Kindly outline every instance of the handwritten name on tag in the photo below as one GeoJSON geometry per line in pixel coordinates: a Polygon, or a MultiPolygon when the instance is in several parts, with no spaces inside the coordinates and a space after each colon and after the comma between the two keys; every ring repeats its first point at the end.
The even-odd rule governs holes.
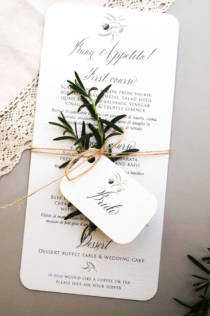
{"type": "MultiPolygon", "coordinates": [[[[103,155],[100,160],[89,172],[74,180],[70,181],[65,177],[61,180],[60,188],[62,195],[68,200],[108,236],[114,241],[121,244],[125,244],[134,240],[154,215],[157,208],[157,201],[153,194],[148,191],[120,168],[103,155]]],[[[70,178],[87,169],[90,163],[86,161],[79,168],[70,173],[70,178]]]]}

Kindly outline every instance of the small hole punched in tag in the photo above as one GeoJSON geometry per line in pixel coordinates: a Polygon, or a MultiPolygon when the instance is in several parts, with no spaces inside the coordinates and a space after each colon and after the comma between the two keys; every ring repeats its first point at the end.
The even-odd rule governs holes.
{"type": "Polygon", "coordinates": [[[65,176],[60,183],[60,189],[63,196],[85,215],[89,219],[102,231],[115,242],[121,244],[125,244],[133,241],[142,230],[156,212],[157,206],[157,201],[154,195],[137,182],[109,159],[103,155],[97,163],[88,172],[81,174],[91,166],[86,158],[81,158],[74,166],[80,165],[69,174],[69,179],[65,176]],[[78,173],[83,175],[77,177],[78,173]]]}

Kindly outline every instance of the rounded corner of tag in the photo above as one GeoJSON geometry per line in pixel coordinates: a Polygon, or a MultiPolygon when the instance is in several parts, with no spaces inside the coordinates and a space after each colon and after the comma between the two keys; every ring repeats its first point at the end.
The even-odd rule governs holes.
{"type": "Polygon", "coordinates": [[[127,240],[120,239],[116,238],[112,238],[113,242],[114,242],[120,245],[125,245],[130,243],[136,238],[134,238],[127,240]]]}
{"type": "Polygon", "coordinates": [[[121,245],[125,245],[130,243],[134,241],[138,236],[141,232],[141,230],[139,231],[134,235],[126,236],[125,238],[125,235],[118,236],[112,237],[112,240],[116,243],[121,245]]]}

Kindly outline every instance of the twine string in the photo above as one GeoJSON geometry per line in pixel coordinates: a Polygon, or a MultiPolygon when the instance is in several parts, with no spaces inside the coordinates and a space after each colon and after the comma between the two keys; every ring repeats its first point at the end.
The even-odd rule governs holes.
{"type": "MultiPolygon", "coordinates": [[[[42,186],[30,193],[10,203],[0,206],[0,210],[2,210],[18,204],[19,203],[25,200],[39,192],[52,184],[57,182],[65,176],[69,180],[67,181],[72,181],[82,176],[91,170],[100,160],[103,154],[108,157],[119,158],[123,158],[128,157],[128,153],[120,154],[110,152],[110,149],[117,146],[121,142],[124,137],[124,129],[120,138],[114,143],[106,147],[107,141],[100,149],[96,148],[92,148],[79,152],[79,153],[73,149],[59,148],[32,147],[30,152],[37,153],[64,156],[68,156],[72,158],[67,165],[64,170],[64,174],[54,179],[48,183],[42,186]],[[73,177],[69,176],[73,171],[77,169],[88,160],[88,161],[92,158],[96,159],[91,163],[89,167],[80,173],[73,177]],[[73,166],[77,161],[78,163],[73,167],[73,166]],[[85,158],[80,161],[78,161],[82,158],[85,158]]],[[[152,156],[169,155],[170,150],[158,150],[156,151],[129,152],[129,156],[134,156],[138,157],[143,156],[152,156]]]]}

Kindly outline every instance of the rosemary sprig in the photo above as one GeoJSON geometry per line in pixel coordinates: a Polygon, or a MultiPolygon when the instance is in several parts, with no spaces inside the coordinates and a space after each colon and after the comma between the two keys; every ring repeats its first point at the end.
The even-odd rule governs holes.
{"type": "MultiPolygon", "coordinates": [[[[187,258],[203,272],[209,276],[208,278],[203,276],[193,274],[192,277],[199,281],[193,283],[193,287],[195,292],[200,292],[199,299],[196,303],[191,305],[185,303],[181,300],[176,298],[174,298],[174,300],[183,306],[189,309],[189,312],[184,316],[207,316],[209,311],[210,311],[210,270],[202,263],[210,264],[210,256],[204,257],[199,261],[192,256],[188,254],[187,258]]],[[[208,248],[208,251],[210,251],[210,248],[208,248]]]]}
{"type": "MultiPolygon", "coordinates": [[[[78,133],[76,121],[74,124],[74,129],[71,125],[67,120],[62,112],[60,114],[58,117],[59,123],[55,122],[49,122],[49,124],[57,126],[63,129],[63,135],[59,137],[54,138],[55,141],[64,140],[69,140],[73,142],[76,150],[79,152],[86,150],[90,148],[101,148],[107,140],[115,136],[123,134],[122,128],[116,124],[120,121],[127,116],[125,115],[121,115],[117,116],[110,120],[104,119],[100,117],[97,110],[97,106],[100,102],[104,96],[106,92],[108,92],[112,85],[109,85],[102,90],[97,96],[95,101],[92,96],[92,91],[98,90],[98,88],[94,87],[87,89],[85,87],[77,72],[75,72],[75,78],[74,82],[69,80],[67,80],[70,90],[67,95],[75,94],[79,95],[82,103],[79,107],[77,111],[79,112],[83,109],[87,109],[94,123],[94,124],[83,121],[82,124],[81,134],[79,136],[78,133]],[[95,142],[91,145],[90,139],[94,138],[95,142]]],[[[81,236],[81,243],[94,231],[97,229],[97,226],[90,221],[85,228],[81,236]]],[[[110,157],[111,161],[115,161],[121,158],[120,155],[128,155],[134,152],[136,152],[139,150],[134,148],[122,152],[116,157],[110,157]]],[[[75,208],[75,210],[67,215],[63,220],[67,220],[79,215],[81,215],[81,212],[75,208]]],[[[70,161],[69,159],[58,168],[65,168],[70,161]]],[[[73,206],[69,201],[68,206],[69,207],[73,206]]],[[[111,146],[109,152],[112,153],[111,146]]]]}

